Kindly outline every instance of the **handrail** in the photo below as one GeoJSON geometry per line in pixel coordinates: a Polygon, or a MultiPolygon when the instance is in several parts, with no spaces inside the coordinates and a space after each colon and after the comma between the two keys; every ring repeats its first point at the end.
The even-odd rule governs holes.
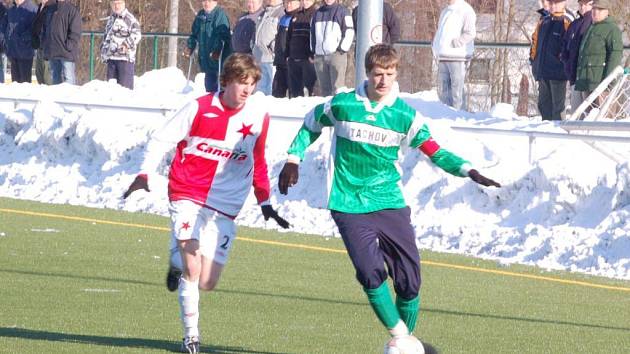
{"type": "Polygon", "coordinates": [[[509,135],[525,136],[535,138],[541,137],[542,138],[550,138],[571,140],[592,141],[603,141],[621,143],[630,143],[630,137],[597,135],[575,134],[545,132],[526,130],[512,130],[493,128],[465,127],[463,126],[452,126],[451,129],[458,131],[479,133],[486,134],[509,135]]]}
{"type": "MultiPolygon", "coordinates": [[[[16,106],[21,103],[32,104],[34,105],[45,100],[54,102],[62,106],[83,108],[87,110],[96,109],[122,110],[149,113],[161,113],[164,117],[178,109],[182,106],[154,105],[144,105],[122,104],[110,104],[72,101],[68,100],[62,100],[30,98],[12,97],[2,96],[0,98],[0,102],[12,102],[16,106]]],[[[299,116],[270,115],[270,118],[275,121],[299,122],[303,122],[303,117],[299,116]]]]}
{"type": "MultiPolygon", "coordinates": [[[[180,33],[160,32],[146,32],[141,34],[143,35],[141,36],[154,37],[154,36],[161,37],[169,37],[174,36],[184,38],[188,38],[190,35],[190,33],[180,33]]],[[[93,31],[90,30],[86,31],[82,31],[82,35],[95,35],[102,36],[104,35],[103,31],[93,31]]]]}
{"type": "Polygon", "coordinates": [[[589,144],[597,141],[601,141],[619,143],[630,143],[630,137],[629,137],[594,135],[559,133],[518,130],[512,130],[492,128],[486,128],[458,126],[452,126],[452,130],[470,133],[490,134],[499,135],[522,136],[527,136],[529,141],[528,160],[531,165],[533,158],[533,145],[535,138],[550,138],[570,140],[577,140],[582,141],[592,146],[599,152],[616,163],[622,163],[624,159],[627,160],[627,158],[620,158],[614,154],[589,144]]]}
{"type": "MultiPolygon", "coordinates": [[[[532,45],[527,42],[481,42],[475,41],[474,44],[475,48],[528,48],[532,45]]],[[[396,42],[395,41],[394,45],[402,46],[425,47],[431,47],[432,43],[431,41],[423,40],[400,40],[396,42]]],[[[630,50],[630,44],[628,45],[624,45],[624,50],[630,50]]]]}
{"type": "Polygon", "coordinates": [[[591,121],[563,121],[559,123],[558,122],[557,126],[567,131],[585,130],[600,131],[614,131],[616,132],[623,131],[625,132],[630,131],[630,122],[613,122],[591,121]]]}
{"type": "MultiPolygon", "coordinates": [[[[99,109],[116,109],[149,113],[158,112],[165,115],[179,108],[174,106],[155,106],[147,105],[115,104],[92,103],[88,102],[67,101],[59,100],[51,100],[54,102],[63,106],[83,108],[89,110],[94,108],[99,109]]],[[[20,103],[35,104],[46,100],[42,99],[29,98],[11,97],[4,96],[0,98],[0,102],[13,102],[15,106],[20,103]]]]}

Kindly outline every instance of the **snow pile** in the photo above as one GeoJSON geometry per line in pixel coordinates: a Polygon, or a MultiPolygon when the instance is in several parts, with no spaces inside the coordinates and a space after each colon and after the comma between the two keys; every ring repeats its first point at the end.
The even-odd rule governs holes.
{"type": "MultiPolygon", "coordinates": [[[[403,95],[406,101],[427,117],[434,137],[440,145],[466,158],[484,174],[502,183],[503,188],[482,188],[468,179],[453,177],[438,169],[417,151],[409,151],[400,163],[404,173],[402,182],[420,247],[440,251],[466,254],[507,263],[531,264],[548,269],[562,269],[630,280],[630,168],[628,163],[618,165],[582,142],[538,138],[534,145],[534,164],[528,164],[528,138],[463,133],[450,130],[452,125],[563,132],[553,125],[516,116],[512,106],[498,105],[488,113],[472,113],[456,111],[439,103],[434,91],[403,95]]],[[[152,193],[137,192],[124,202],[121,196],[138,171],[150,133],[167,119],[162,113],[148,113],[101,108],[64,108],[53,101],[176,107],[203,93],[203,78],[198,76],[191,91],[185,89],[187,83],[181,72],[173,68],[150,72],[137,79],[137,88],[132,92],[111,83],[96,81],[77,87],[66,85],[51,87],[23,84],[0,85],[0,97],[26,97],[38,103],[15,103],[0,99],[0,195],[14,198],[167,214],[166,181],[168,161],[163,162],[160,178],[151,181],[152,193]]],[[[272,187],[272,203],[292,224],[292,231],[329,236],[337,233],[327,210],[315,208],[325,203],[329,140],[328,131],[309,150],[300,170],[300,182],[282,197],[275,186],[285,158],[285,152],[301,122],[294,120],[272,119],[268,141],[267,152],[272,187]]],[[[301,117],[324,98],[278,99],[257,94],[249,102],[277,116],[301,117]]],[[[240,225],[269,228],[277,228],[273,221],[265,222],[251,194],[237,221],[240,225]]],[[[624,156],[630,156],[630,145],[608,144],[604,147],[624,156]]]]}

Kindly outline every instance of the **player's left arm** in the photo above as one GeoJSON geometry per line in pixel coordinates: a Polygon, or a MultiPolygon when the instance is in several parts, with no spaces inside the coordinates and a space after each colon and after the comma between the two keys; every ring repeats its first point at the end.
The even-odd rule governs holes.
{"type": "Polygon", "coordinates": [[[413,137],[410,142],[411,147],[417,147],[423,153],[430,158],[432,162],[445,171],[453,175],[460,177],[469,177],[477,183],[486,186],[491,186],[500,187],[499,183],[480,174],[477,170],[472,168],[470,162],[443,148],[433,139],[427,125],[423,123],[418,123],[419,119],[416,117],[414,124],[422,125],[417,129],[411,128],[410,131],[413,137]]]}
{"type": "Polygon", "coordinates": [[[286,220],[279,216],[276,210],[274,210],[269,201],[270,193],[270,184],[268,174],[268,169],[265,154],[265,147],[269,124],[269,115],[265,114],[261,131],[255,144],[253,152],[254,164],[254,170],[253,181],[254,193],[261,208],[265,220],[272,218],[283,228],[288,228],[289,224],[286,220]]]}

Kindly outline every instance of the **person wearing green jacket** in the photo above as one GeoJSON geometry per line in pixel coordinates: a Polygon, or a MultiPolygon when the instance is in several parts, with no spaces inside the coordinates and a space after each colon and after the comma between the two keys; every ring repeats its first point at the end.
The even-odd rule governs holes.
{"type": "Polygon", "coordinates": [[[188,39],[187,46],[184,51],[184,57],[190,57],[198,45],[198,56],[200,69],[205,73],[205,88],[207,92],[216,92],[219,88],[219,84],[218,79],[222,64],[231,53],[231,37],[229,20],[223,9],[218,5],[216,0],[201,0],[203,9],[199,11],[194,20],[192,25],[191,34],[188,39]]]}
{"type": "Polygon", "coordinates": [[[613,18],[609,16],[610,0],[594,0],[593,5],[592,14],[593,22],[586,34],[583,40],[579,51],[576,80],[575,85],[575,91],[583,91],[583,100],[621,63],[623,47],[621,31],[615,22],[613,18]]]}
{"type": "Polygon", "coordinates": [[[482,175],[465,160],[443,148],[433,139],[427,125],[429,120],[406,103],[400,98],[396,81],[399,57],[392,45],[378,44],[369,49],[365,58],[367,81],[355,90],[336,94],[330,100],[315,107],[305,118],[288,151],[288,158],[279,176],[278,186],[281,194],[288,194],[288,188],[298,182],[298,167],[306,150],[321,134],[323,127],[332,127],[333,131],[331,156],[334,162],[327,206],[338,228],[356,272],[356,277],[362,287],[375,314],[392,337],[387,346],[396,345],[417,348],[422,344],[411,334],[415,329],[420,300],[420,257],[416,244],[415,232],[410,220],[410,212],[401,189],[401,171],[398,160],[407,148],[420,150],[436,165],[452,175],[470,178],[481,185],[500,187],[500,184],[482,175]],[[387,280],[388,274],[392,277],[396,296],[395,302],[391,297],[387,280]]]}

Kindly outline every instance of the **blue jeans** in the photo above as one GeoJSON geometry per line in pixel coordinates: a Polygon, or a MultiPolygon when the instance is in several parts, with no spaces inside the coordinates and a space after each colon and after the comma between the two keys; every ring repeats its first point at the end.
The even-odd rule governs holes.
{"type": "Polygon", "coordinates": [[[440,61],[438,65],[438,95],[441,102],[458,110],[466,109],[464,102],[464,84],[466,65],[465,61],[440,61]]]}
{"type": "Polygon", "coordinates": [[[53,85],[59,84],[63,82],[71,84],[76,84],[75,67],[75,63],[73,62],[62,59],[50,59],[49,62],[50,69],[52,82],[53,85]]]}
{"type": "Polygon", "coordinates": [[[274,73],[274,69],[273,65],[270,61],[269,63],[260,63],[261,73],[261,78],[256,87],[256,91],[264,93],[266,95],[271,95],[272,91],[272,86],[274,73]]]}

